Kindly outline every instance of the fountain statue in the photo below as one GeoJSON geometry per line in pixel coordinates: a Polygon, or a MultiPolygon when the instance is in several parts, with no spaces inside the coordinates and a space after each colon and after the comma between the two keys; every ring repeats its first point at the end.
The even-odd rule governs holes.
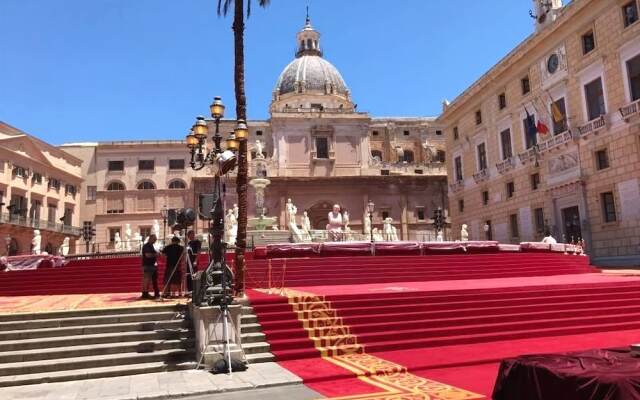
{"type": "Polygon", "coordinates": [[[334,204],[332,211],[328,213],[328,223],[326,228],[328,235],[330,241],[340,241],[342,238],[342,227],[344,223],[342,214],[340,213],[341,209],[338,204],[334,204]]]}
{"type": "Polygon", "coordinates": [[[116,232],[114,236],[114,249],[116,252],[121,251],[123,250],[122,245],[120,234],[119,232],[116,232]]]}
{"type": "Polygon", "coordinates": [[[304,211],[303,213],[302,222],[301,220],[302,228],[303,232],[310,235],[311,227],[310,219],[309,219],[307,211],[304,211]]]}
{"type": "Polygon", "coordinates": [[[233,209],[228,209],[225,218],[225,242],[230,246],[235,245],[237,234],[238,227],[237,220],[236,216],[233,209]]]}
{"type": "Polygon", "coordinates": [[[465,242],[469,240],[469,235],[467,229],[467,224],[462,224],[460,236],[461,240],[465,242]]]}
{"type": "Polygon", "coordinates": [[[70,239],[69,237],[65,237],[59,249],[58,253],[64,256],[67,256],[69,253],[70,243],[70,239]]]}
{"type": "Polygon", "coordinates": [[[438,230],[437,232],[436,241],[438,242],[442,242],[444,241],[443,236],[443,232],[442,230],[438,230]]]}
{"type": "Polygon", "coordinates": [[[132,235],[131,225],[128,223],[126,224],[125,225],[125,232],[124,239],[125,237],[124,247],[127,251],[131,251],[132,243],[131,245],[132,235]]]}
{"type": "Polygon", "coordinates": [[[41,236],[40,231],[36,229],[33,232],[34,235],[31,243],[32,245],[32,254],[38,255],[41,254],[41,240],[42,240],[41,236]]]}
{"type": "Polygon", "coordinates": [[[255,143],[256,159],[264,159],[263,149],[263,145],[261,141],[258,138],[255,143]]]}
{"type": "Polygon", "coordinates": [[[392,224],[393,220],[392,218],[388,217],[383,221],[383,236],[385,241],[398,241],[397,230],[392,224]]]}

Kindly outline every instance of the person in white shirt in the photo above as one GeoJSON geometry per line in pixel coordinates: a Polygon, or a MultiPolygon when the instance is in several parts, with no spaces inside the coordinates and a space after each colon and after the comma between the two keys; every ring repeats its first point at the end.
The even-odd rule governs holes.
{"type": "Polygon", "coordinates": [[[550,231],[546,230],[548,231],[545,231],[545,236],[542,240],[542,243],[551,244],[556,244],[557,242],[555,238],[551,235],[550,231]]]}

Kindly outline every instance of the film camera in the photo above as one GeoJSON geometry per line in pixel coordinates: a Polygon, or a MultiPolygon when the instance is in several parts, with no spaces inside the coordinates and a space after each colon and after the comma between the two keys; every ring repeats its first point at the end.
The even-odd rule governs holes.
{"type": "Polygon", "coordinates": [[[168,225],[175,228],[181,229],[185,229],[190,226],[194,224],[196,220],[196,212],[191,208],[182,208],[180,209],[172,209],[168,210],[167,219],[168,225]]]}

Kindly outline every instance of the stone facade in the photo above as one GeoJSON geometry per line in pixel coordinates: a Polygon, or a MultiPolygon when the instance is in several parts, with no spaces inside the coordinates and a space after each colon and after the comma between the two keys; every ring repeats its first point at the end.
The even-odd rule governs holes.
{"type": "Polygon", "coordinates": [[[28,254],[31,250],[31,241],[37,228],[42,235],[41,250],[56,254],[65,237],[69,237],[71,252],[79,233],[79,196],[78,191],[82,184],[81,166],[82,160],[5,123],[0,122],[0,204],[0,238],[2,242],[0,249],[0,255],[13,254],[28,254]]]}
{"type": "Polygon", "coordinates": [[[637,20],[638,2],[625,0],[574,0],[563,8],[553,7],[553,21],[545,23],[451,103],[445,102],[443,113],[437,120],[445,128],[448,163],[450,213],[454,232],[459,232],[462,224],[468,224],[471,239],[491,238],[505,242],[539,240],[547,227],[558,240],[571,241],[583,237],[595,262],[603,265],[640,264],[640,103],[640,24],[637,20]],[[527,113],[534,119],[544,123],[551,132],[536,135],[537,145],[533,145],[533,135],[527,136],[525,125],[527,113]]]}
{"type": "MultiPolygon", "coordinates": [[[[374,226],[381,230],[383,217],[391,217],[402,239],[435,239],[429,219],[436,207],[447,208],[444,134],[434,118],[372,118],[368,113],[358,111],[338,70],[322,57],[319,34],[308,21],[297,36],[298,50],[296,59],[285,68],[277,81],[270,107],[271,119],[248,121],[251,176],[258,176],[255,165],[257,140],[261,142],[267,170],[259,172],[271,181],[265,195],[266,215],[276,217],[279,229],[285,229],[285,203],[290,197],[299,210],[298,217],[307,210],[313,229],[325,229],[329,210],[336,202],[349,211],[352,230],[362,232],[363,218],[368,200],[375,201],[374,226]]],[[[85,182],[82,189],[82,221],[96,225],[96,243],[109,247],[117,230],[122,237],[127,223],[144,237],[157,219],[162,226],[161,208],[197,207],[198,195],[212,191],[212,172],[207,167],[197,172],[190,169],[188,150],[184,141],[137,141],[75,144],[62,145],[63,149],[86,161],[83,171],[85,182]]],[[[237,203],[234,177],[233,173],[226,179],[226,207],[237,203]]],[[[221,120],[220,129],[224,136],[235,127],[235,120],[221,120]]],[[[253,188],[249,190],[249,218],[256,217],[253,188]]],[[[206,221],[198,220],[195,230],[202,232],[206,227],[206,221]]],[[[209,133],[215,130],[214,122],[208,119],[209,133]]]]}

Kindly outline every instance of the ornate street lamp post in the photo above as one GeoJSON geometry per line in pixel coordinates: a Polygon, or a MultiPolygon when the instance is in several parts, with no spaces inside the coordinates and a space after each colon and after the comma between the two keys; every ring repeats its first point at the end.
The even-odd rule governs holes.
{"type": "Polygon", "coordinates": [[[194,289],[194,304],[199,305],[205,300],[210,306],[217,302],[221,307],[225,307],[233,300],[226,290],[231,286],[231,275],[225,259],[226,245],[223,241],[224,229],[223,189],[220,178],[236,168],[236,154],[242,140],[246,140],[247,134],[246,124],[242,121],[238,121],[236,129],[230,133],[225,141],[226,149],[221,148],[222,137],[219,130],[220,119],[224,116],[224,106],[220,97],[215,97],[210,107],[211,115],[214,120],[215,128],[212,147],[207,146],[207,140],[208,128],[204,117],[199,115],[186,138],[191,157],[190,165],[193,170],[201,170],[207,165],[211,165],[215,168],[213,192],[213,207],[210,211],[212,221],[210,231],[212,241],[209,251],[210,260],[209,265],[201,278],[201,284],[197,299],[194,289]],[[217,293],[215,288],[218,284],[222,287],[221,293],[217,293]]]}
{"type": "Polygon", "coordinates": [[[167,223],[168,213],[168,209],[166,205],[164,205],[161,209],[160,213],[163,221],[163,237],[162,244],[163,242],[163,247],[166,246],[166,233],[167,223]]]}
{"type": "Polygon", "coordinates": [[[373,233],[373,214],[375,205],[373,201],[369,199],[367,206],[368,215],[370,223],[370,241],[373,245],[374,240],[373,233]]]}

